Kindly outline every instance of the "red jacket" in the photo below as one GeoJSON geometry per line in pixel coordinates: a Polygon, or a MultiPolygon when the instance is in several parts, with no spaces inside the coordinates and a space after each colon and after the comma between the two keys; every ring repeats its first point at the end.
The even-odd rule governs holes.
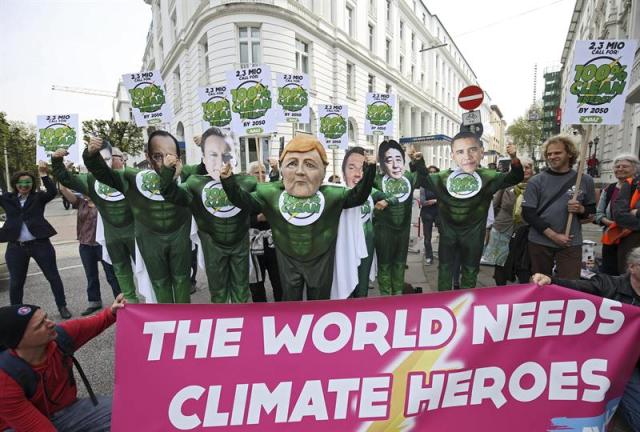
{"type": "MultiPolygon", "coordinates": [[[[52,414],[74,403],[77,399],[77,387],[74,382],[70,382],[67,367],[63,361],[63,356],[54,340],[47,345],[46,359],[42,364],[33,366],[39,377],[39,383],[34,397],[30,400],[26,398],[22,387],[0,369],[0,432],[10,427],[17,432],[28,431],[48,432],[56,430],[49,419],[52,414]]],[[[90,340],[99,334],[115,322],[116,318],[111,312],[110,308],[106,308],[100,313],[87,318],[77,319],[59,323],[74,342],[74,350],[78,349],[90,340]]]]}

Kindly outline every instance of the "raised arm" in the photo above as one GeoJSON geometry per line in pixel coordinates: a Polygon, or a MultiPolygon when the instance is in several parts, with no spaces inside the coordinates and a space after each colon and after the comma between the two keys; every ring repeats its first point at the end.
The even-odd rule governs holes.
{"type": "Polygon", "coordinates": [[[98,151],[92,152],[87,147],[83,154],[83,159],[87,168],[95,177],[99,181],[123,193],[126,193],[128,186],[124,178],[124,172],[117,171],[110,169],[98,151]]]}
{"type": "Polygon", "coordinates": [[[178,185],[175,180],[181,173],[180,166],[180,162],[176,155],[165,155],[164,165],[159,173],[160,181],[160,192],[167,201],[180,206],[189,207],[193,200],[193,195],[188,188],[185,183],[178,185]]]}
{"type": "Polygon", "coordinates": [[[84,195],[88,195],[88,183],[87,174],[76,174],[69,172],[64,165],[63,158],[64,154],[67,153],[65,149],[58,149],[52,156],[51,160],[52,172],[56,179],[64,186],[81,193],[84,195]]]}
{"type": "Polygon", "coordinates": [[[43,193],[42,198],[45,203],[49,202],[55,198],[57,194],[57,189],[55,185],[51,179],[48,174],[48,167],[46,162],[39,162],[38,172],[42,182],[45,187],[46,191],[43,193]]]}
{"type": "Polygon", "coordinates": [[[515,144],[508,144],[506,150],[511,158],[511,168],[509,172],[505,174],[501,174],[491,185],[491,193],[494,194],[499,190],[507,187],[519,184],[524,178],[524,170],[520,161],[517,157],[515,144]]]}
{"type": "Polygon", "coordinates": [[[263,213],[264,204],[257,191],[251,193],[244,190],[240,185],[238,176],[233,175],[231,165],[227,162],[221,171],[220,178],[224,190],[230,202],[235,206],[245,210],[248,210],[254,213],[263,213]]]}
{"type": "Polygon", "coordinates": [[[363,177],[353,189],[345,189],[345,199],[343,205],[343,209],[360,206],[367,200],[371,192],[375,178],[376,170],[375,160],[373,156],[368,156],[364,163],[363,169],[364,169],[363,177]]]}

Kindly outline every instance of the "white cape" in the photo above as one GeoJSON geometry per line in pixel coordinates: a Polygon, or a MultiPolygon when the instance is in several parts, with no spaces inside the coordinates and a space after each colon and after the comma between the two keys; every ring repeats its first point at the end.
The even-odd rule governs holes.
{"type": "Polygon", "coordinates": [[[360,206],[343,210],[340,217],[336,246],[334,265],[333,280],[331,292],[331,299],[346,299],[354,290],[359,282],[358,277],[358,268],[362,259],[368,256],[363,226],[361,220],[361,211],[360,206]]]}

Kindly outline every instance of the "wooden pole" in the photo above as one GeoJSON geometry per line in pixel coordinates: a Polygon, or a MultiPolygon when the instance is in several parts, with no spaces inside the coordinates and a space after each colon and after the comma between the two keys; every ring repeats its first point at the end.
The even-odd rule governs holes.
{"type": "Polygon", "coordinates": [[[256,149],[258,157],[258,161],[261,167],[262,165],[262,157],[261,148],[260,137],[258,136],[254,136],[254,138],[256,141],[256,149]]]}
{"type": "MultiPolygon", "coordinates": [[[[583,138],[580,150],[580,160],[577,171],[577,175],[574,193],[572,198],[573,200],[577,199],[579,193],[579,189],[581,184],[583,173],[584,168],[587,157],[587,146],[592,134],[592,126],[588,125],[585,129],[586,129],[585,134],[583,138]]],[[[565,235],[569,235],[570,232],[574,214],[573,213],[569,213],[565,231],[565,235]]]]}

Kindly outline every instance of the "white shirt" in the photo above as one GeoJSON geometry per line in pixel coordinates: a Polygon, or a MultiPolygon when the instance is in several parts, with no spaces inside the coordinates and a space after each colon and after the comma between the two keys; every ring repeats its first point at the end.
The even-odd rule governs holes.
{"type": "MultiPolygon", "coordinates": [[[[20,234],[17,241],[22,242],[31,241],[37,239],[33,235],[29,230],[24,222],[23,222],[21,226],[21,229],[20,234]]],[[[23,197],[22,195],[18,195],[18,197],[21,207],[24,207],[27,197],[23,197]]]]}

